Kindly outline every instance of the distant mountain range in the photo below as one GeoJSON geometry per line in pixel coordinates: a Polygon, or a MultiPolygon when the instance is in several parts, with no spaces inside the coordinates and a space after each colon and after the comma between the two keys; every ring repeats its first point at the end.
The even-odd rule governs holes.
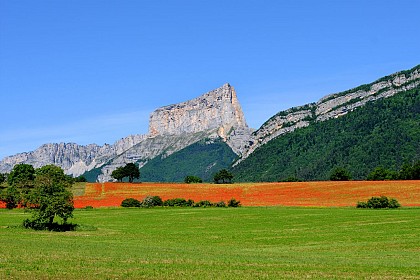
{"type": "Polygon", "coordinates": [[[54,164],[63,168],[67,174],[78,176],[84,174],[91,181],[111,181],[110,173],[116,168],[130,162],[139,163],[143,181],[182,181],[186,175],[199,175],[208,181],[219,168],[232,168],[237,180],[246,181],[274,181],[293,176],[308,180],[325,179],[330,170],[338,165],[353,171],[355,178],[362,178],[368,169],[378,165],[394,169],[404,162],[420,158],[420,103],[419,99],[420,77],[420,65],[413,68],[384,77],[372,83],[321,98],[318,102],[292,108],[278,113],[265,122],[258,130],[254,131],[248,127],[234,88],[228,84],[189,101],[159,108],[150,115],[149,133],[145,135],[134,135],[123,138],[112,145],[99,146],[94,144],[84,146],[72,143],[46,144],[34,151],[6,157],[0,163],[0,173],[9,172],[15,164],[28,163],[38,167],[48,164],[54,164]]]}

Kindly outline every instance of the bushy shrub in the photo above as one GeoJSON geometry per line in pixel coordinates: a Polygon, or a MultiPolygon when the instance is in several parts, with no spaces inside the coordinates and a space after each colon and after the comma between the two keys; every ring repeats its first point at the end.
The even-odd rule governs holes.
{"type": "Polygon", "coordinates": [[[224,201],[221,201],[214,203],[213,206],[218,207],[226,207],[227,206],[225,202],[224,201]]]}
{"type": "Polygon", "coordinates": [[[213,206],[213,205],[210,201],[206,200],[201,200],[203,201],[200,201],[194,204],[194,207],[204,207],[204,208],[213,206]]]}
{"type": "Polygon", "coordinates": [[[175,199],[170,199],[166,200],[163,202],[163,206],[176,207],[187,207],[192,206],[194,205],[194,201],[190,199],[188,201],[183,198],[173,198],[175,199]]]}
{"type": "Polygon", "coordinates": [[[229,200],[228,203],[228,207],[240,207],[241,205],[240,201],[238,201],[234,198],[233,198],[229,200]]]}
{"type": "Polygon", "coordinates": [[[141,207],[142,205],[142,204],[139,200],[132,198],[126,198],[128,199],[124,199],[121,204],[122,207],[141,207]]]}
{"type": "Polygon", "coordinates": [[[148,208],[158,206],[162,206],[163,204],[163,203],[162,199],[158,196],[147,196],[142,200],[141,205],[141,207],[145,207],[148,208]]]}
{"type": "Polygon", "coordinates": [[[389,198],[385,196],[381,196],[379,197],[374,197],[370,198],[367,202],[361,202],[359,201],[356,206],[358,208],[370,208],[374,209],[389,208],[397,208],[401,207],[401,206],[396,199],[392,198],[389,199],[389,198]]]}
{"type": "Polygon", "coordinates": [[[186,176],[184,180],[184,182],[189,184],[192,183],[201,183],[203,182],[201,178],[196,176],[193,176],[189,175],[191,176],[186,176]]]}

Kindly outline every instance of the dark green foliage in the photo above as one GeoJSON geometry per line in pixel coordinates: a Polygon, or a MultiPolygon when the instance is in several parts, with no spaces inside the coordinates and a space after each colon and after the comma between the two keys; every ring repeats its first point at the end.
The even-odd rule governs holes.
{"type": "Polygon", "coordinates": [[[197,176],[193,176],[189,175],[190,176],[186,176],[184,180],[184,182],[189,184],[192,183],[201,183],[203,182],[201,178],[197,176]]]}
{"type": "Polygon", "coordinates": [[[120,182],[122,182],[123,178],[128,177],[128,180],[131,184],[134,180],[135,179],[139,179],[140,177],[140,173],[139,169],[137,165],[133,163],[129,163],[124,166],[116,168],[111,174],[111,177],[115,179],[120,182]]]}
{"type": "Polygon", "coordinates": [[[32,187],[35,177],[35,170],[32,165],[26,164],[17,164],[10,173],[7,180],[9,185],[14,185],[18,187],[32,187]]]}
{"type": "Polygon", "coordinates": [[[32,218],[24,221],[24,226],[28,228],[56,230],[61,227],[67,228],[67,219],[73,217],[74,206],[72,193],[69,190],[73,182],[66,176],[61,168],[53,165],[47,165],[36,170],[36,175],[33,189],[25,195],[24,194],[23,205],[32,212],[32,218]],[[56,216],[62,219],[62,224],[53,222],[56,216]]]}
{"type": "Polygon", "coordinates": [[[98,176],[102,174],[101,167],[103,166],[96,168],[93,169],[85,172],[82,176],[86,178],[87,182],[96,182],[98,177],[98,176]]]}
{"type": "Polygon", "coordinates": [[[225,169],[222,169],[213,176],[213,179],[216,184],[219,184],[232,183],[233,175],[233,174],[225,169]]]}
{"type": "Polygon", "coordinates": [[[203,200],[201,201],[200,201],[194,204],[193,207],[201,207],[205,208],[208,207],[212,207],[213,205],[214,204],[207,200],[203,200]]]}
{"type": "Polygon", "coordinates": [[[4,201],[2,202],[6,203],[6,208],[8,209],[12,209],[16,208],[20,205],[21,201],[21,194],[18,188],[14,185],[12,185],[3,190],[2,194],[1,192],[0,195],[0,201],[4,201]]]}
{"type": "Polygon", "coordinates": [[[148,196],[144,198],[141,203],[141,207],[149,208],[152,207],[159,206],[163,206],[163,202],[161,198],[158,196],[148,196]]]}
{"type": "Polygon", "coordinates": [[[280,178],[285,178],[292,176],[307,180],[328,180],[332,169],[338,166],[345,166],[355,180],[366,179],[367,174],[379,165],[387,169],[398,170],[406,162],[418,161],[420,157],[420,99],[419,88],[399,93],[395,96],[369,103],[339,118],[312,124],[305,128],[298,129],[291,133],[283,135],[260,147],[246,159],[232,169],[235,175],[236,181],[276,181],[280,178]]]}
{"type": "Polygon", "coordinates": [[[368,180],[378,181],[385,180],[393,180],[398,179],[398,175],[397,172],[386,169],[382,167],[376,167],[373,171],[368,174],[367,179],[368,180]]]}
{"type": "Polygon", "coordinates": [[[133,163],[128,163],[124,168],[125,177],[128,177],[129,182],[132,183],[134,179],[139,179],[140,177],[140,172],[138,166],[133,163]]]}
{"type": "Polygon", "coordinates": [[[121,206],[124,207],[141,207],[142,203],[138,200],[133,198],[128,198],[124,199],[121,203],[121,206]]]}
{"type": "Polygon", "coordinates": [[[2,173],[0,173],[0,184],[1,184],[6,181],[6,175],[2,173]]]}
{"type": "Polygon", "coordinates": [[[183,199],[185,198],[173,198],[175,199],[170,199],[166,200],[163,202],[163,206],[176,207],[190,207],[194,205],[194,201],[190,199],[188,200],[183,199]]]}
{"type": "Polygon", "coordinates": [[[348,181],[351,179],[351,175],[350,175],[349,171],[344,168],[340,167],[336,167],[331,173],[330,178],[331,181],[348,181]]]}
{"type": "Polygon", "coordinates": [[[404,164],[401,168],[398,175],[398,179],[405,180],[419,180],[420,178],[420,161],[417,161],[411,165],[407,163],[404,164]]]}
{"type": "Polygon", "coordinates": [[[75,178],[74,177],[74,182],[87,182],[86,176],[85,178],[82,174],[81,176],[79,176],[75,178]]]}
{"type": "Polygon", "coordinates": [[[229,200],[228,203],[228,207],[240,207],[241,205],[240,201],[238,201],[234,198],[233,198],[229,200]]]}
{"type": "Polygon", "coordinates": [[[220,140],[216,140],[213,142],[203,140],[193,144],[165,158],[157,157],[151,160],[141,168],[142,177],[142,181],[155,182],[183,182],[186,176],[193,174],[203,180],[208,182],[212,181],[214,172],[223,168],[229,168],[237,156],[228,145],[220,140]]]}
{"type": "Polygon", "coordinates": [[[387,208],[397,208],[401,207],[397,200],[393,198],[389,198],[385,196],[382,196],[378,197],[374,197],[370,198],[367,202],[358,202],[356,207],[359,208],[370,208],[374,209],[387,208]]]}
{"type": "Polygon", "coordinates": [[[224,201],[220,201],[215,203],[212,205],[215,207],[227,207],[226,203],[224,201]]]}

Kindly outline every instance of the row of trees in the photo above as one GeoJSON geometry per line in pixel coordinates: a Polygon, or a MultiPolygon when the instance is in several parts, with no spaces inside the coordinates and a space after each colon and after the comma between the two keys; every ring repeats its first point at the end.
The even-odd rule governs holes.
{"type": "MultiPolygon", "coordinates": [[[[61,168],[53,165],[48,165],[35,169],[32,165],[26,164],[17,164],[7,177],[6,185],[0,196],[0,200],[5,202],[7,208],[12,209],[18,207],[22,207],[31,212],[32,217],[24,221],[24,226],[28,228],[39,229],[47,229],[56,230],[71,227],[71,224],[67,224],[67,220],[73,216],[74,205],[73,204],[73,196],[70,190],[74,181],[71,177],[67,176],[61,168]],[[55,222],[56,217],[61,218],[61,223],[55,222]]],[[[7,176],[2,176],[4,182],[7,176]]]]}
{"type": "MultiPolygon", "coordinates": [[[[367,175],[367,180],[377,181],[386,180],[420,180],[420,160],[411,164],[406,163],[397,171],[391,170],[380,166],[376,168],[367,175]]],[[[334,169],[331,173],[330,178],[331,181],[347,181],[353,179],[350,173],[347,169],[340,167],[334,169]]]]}

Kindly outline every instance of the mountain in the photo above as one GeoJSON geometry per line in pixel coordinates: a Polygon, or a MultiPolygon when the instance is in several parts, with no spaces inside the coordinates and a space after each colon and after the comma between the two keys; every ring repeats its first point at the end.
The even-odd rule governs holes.
{"type": "Polygon", "coordinates": [[[72,143],[46,144],[34,151],[7,157],[0,162],[0,173],[10,172],[14,165],[21,163],[27,163],[38,167],[48,164],[54,164],[63,168],[67,174],[77,176],[87,172],[91,180],[106,181],[111,179],[110,174],[116,168],[130,162],[138,162],[140,167],[157,156],[164,158],[203,139],[222,139],[236,155],[241,155],[247,144],[252,130],[248,127],[234,88],[228,84],[224,84],[223,86],[202,95],[197,98],[184,102],[159,108],[150,114],[149,133],[145,135],[135,135],[124,138],[111,145],[99,146],[95,144],[83,146],[72,143]]]}
{"type": "MultiPolygon", "coordinates": [[[[325,179],[331,166],[351,164],[356,178],[361,178],[364,168],[379,163],[388,166],[394,166],[404,160],[410,160],[409,154],[416,150],[418,129],[417,115],[404,115],[404,112],[417,112],[415,100],[410,106],[397,97],[409,94],[416,96],[420,83],[420,65],[408,70],[402,71],[382,78],[372,83],[346,91],[325,96],[316,102],[279,112],[264,123],[258,130],[254,131],[248,127],[234,88],[229,83],[189,101],[157,108],[150,116],[148,134],[128,136],[111,145],[106,144],[101,146],[94,144],[83,146],[72,143],[46,144],[34,151],[4,158],[0,163],[0,173],[9,172],[17,163],[28,163],[38,167],[48,164],[54,164],[63,168],[67,174],[77,175],[84,174],[91,180],[107,181],[112,179],[110,175],[115,168],[131,162],[138,163],[143,172],[155,180],[180,180],[183,172],[178,173],[176,179],[168,169],[171,165],[183,170],[190,170],[198,173],[197,166],[208,166],[214,163],[224,166],[231,160],[230,150],[237,156],[233,169],[241,180],[265,180],[274,181],[286,176],[299,176],[303,179],[325,179]],[[384,150],[373,149],[379,145],[371,139],[382,139],[376,134],[378,130],[386,132],[387,137],[394,132],[404,136],[404,149],[395,142],[394,146],[410,152],[404,152],[404,156],[398,156],[397,151],[392,155],[399,160],[376,160],[371,154],[365,155],[363,151],[369,151],[378,155],[391,154],[384,150]],[[401,101],[396,108],[382,111],[373,106],[389,100],[401,101]],[[360,118],[378,120],[374,125],[352,118],[364,112],[360,118]],[[344,151],[352,154],[358,152],[357,160],[340,153],[344,151]],[[329,143],[319,146],[315,145],[320,137],[329,143]],[[208,151],[212,151],[228,161],[217,159],[208,151]],[[393,122],[391,117],[398,115],[401,122],[393,122]],[[354,142],[347,142],[338,136],[343,135],[354,142]],[[359,126],[366,128],[363,133],[358,130],[359,126]],[[355,134],[365,142],[354,139],[355,134]],[[402,112],[398,113],[398,107],[405,108],[402,112]],[[386,123],[394,125],[385,129],[386,123]],[[336,160],[338,154],[344,160],[336,160]],[[414,129],[410,128],[410,122],[414,125],[414,129]],[[309,156],[313,152],[317,157],[309,156]],[[358,126],[351,126],[354,121],[358,126]],[[362,151],[357,147],[364,147],[362,151]]],[[[379,144],[389,150],[395,149],[389,145],[379,144]]]]}
{"type": "Polygon", "coordinates": [[[267,143],[273,139],[282,135],[293,131],[298,128],[306,127],[312,124],[343,116],[366,104],[383,98],[387,98],[414,88],[418,88],[420,84],[420,65],[408,70],[399,72],[382,78],[372,83],[360,86],[350,90],[325,96],[315,103],[312,103],[282,111],[273,116],[251,135],[249,141],[249,145],[242,153],[242,157],[236,164],[244,160],[259,147],[267,143]]]}
{"type": "Polygon", "coordinates": [[[352,175],[353,179],[366,179],[367,175],[376,167],[380,166],[393,170],[399,170],[404,163],[411,163],[420,160],[420,87],[418,83],[415,87],[409,90],[401,92],[391,97],[369,102],[363,106],[338,118],[330,118],[324,121],[316,121],[305,127],[296,129],[291,133],[284,134],[256,148],[249,156],[234,167],[232,171],[237,181],[277,181],[292,177],[307,180],[327,180],[332,170],[338,167],[346,168],[352,175]]]}

